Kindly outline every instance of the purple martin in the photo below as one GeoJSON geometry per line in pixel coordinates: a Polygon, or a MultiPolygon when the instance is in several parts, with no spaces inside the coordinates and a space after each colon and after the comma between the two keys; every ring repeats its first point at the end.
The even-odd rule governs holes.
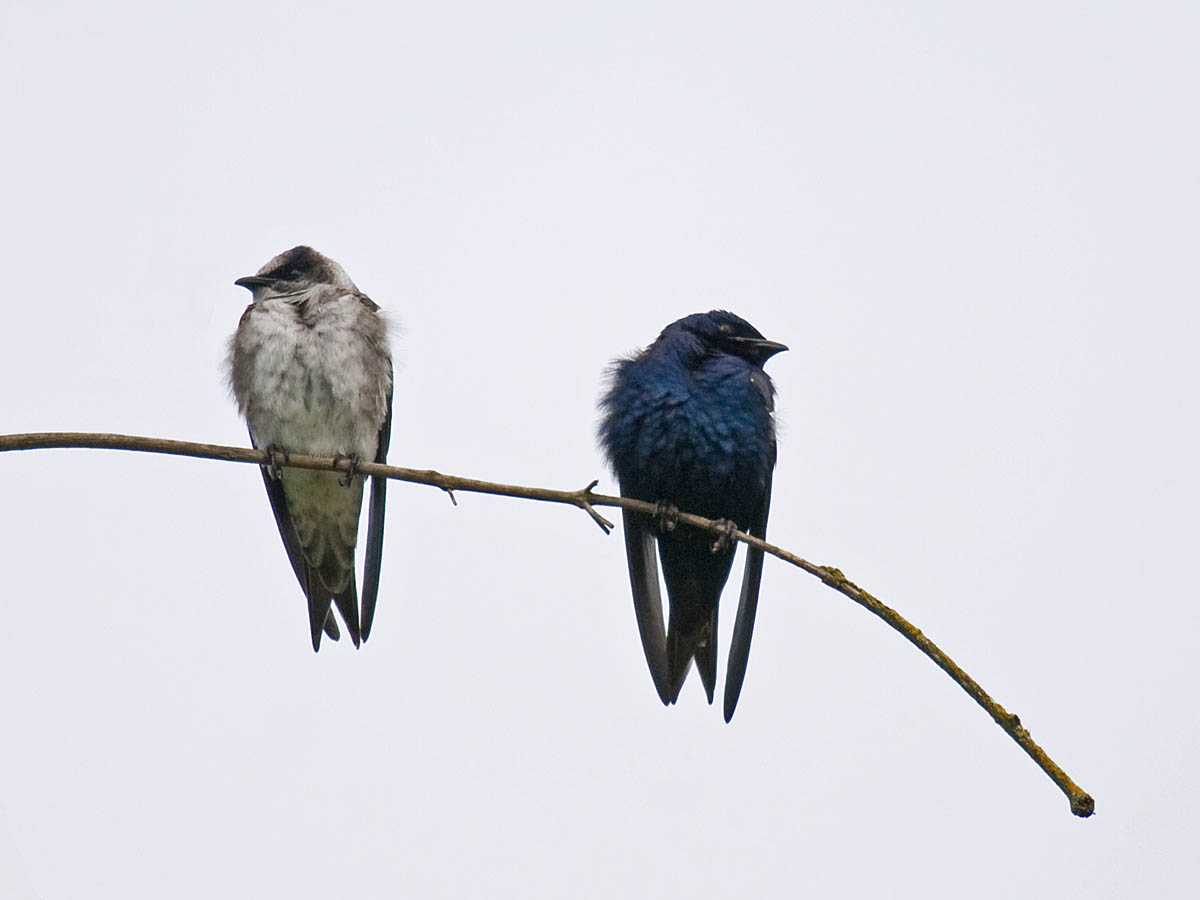
{"type": "MultiPolygon", "coordinates": [[[[228,380],[240,411],[247,421],[253,446],[273,454],[296,453],[385,463],[390,437],[392,402],[392,372],[387,323],[379,307],[358,289],[338,263],[307,246],[297,246],[271,259],[255,274],[233,282],[250,290],[253,297],[229,343],[228,380]]],[[[322,630],[335,641],[340,634],[330,606],[335,605],[356,647],[369,636],[377,597],[384,525],[386,478],[372,477],[361,615],[358,608],[355,573],[355,554],[365,478],[360,475],[263,465],[262,474],[280,534],[295,573],[308,601],[312,647],[319,651],[322,630]]]]}
{"type": "MultiPolygon", "coordinates": [[[[601,401],[600,443],[619,482],[621,495],[660,505],[660,514],[652,517],[623,511],[626,551],[637,622],[651,676],[663,704],[675,703],[693,658],[710,704],[713,699],[716,676],[718,602],[733,563],[736,545],[709,533],[673,523],[672,512],[683,511],[730,523],[759,538],[765,537],[776,451],[773,383],[762,367],[770,357],[788,347],[768,340],[745,320],[725,310],[690,315],[667,326],[646,350],[613,363],[610,384],[601,401]],[[669,602],[669,622],[664,630],[657,560],[661,559],[669,602]]],[[[725,679],[724,719],[731,720],[744,681],[762,574],[763,552],[749,547],[725,679]]]]}

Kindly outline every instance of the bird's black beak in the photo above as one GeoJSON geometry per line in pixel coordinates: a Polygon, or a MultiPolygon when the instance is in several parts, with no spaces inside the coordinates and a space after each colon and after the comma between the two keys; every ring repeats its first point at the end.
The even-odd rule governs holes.
{"type": "Polygon", "coordinates": [[[728,339],[746,354],[755,358],[760,365],[774,355],[789,349],[787,345],[762,338],[736,337],[728,339]]]}
{"type": "Polygon", "coordinates": [[[248,289],[253,291],[256,288],[273,283],[274,279],[255,275],[256,276],[248,276],[237,279],[234,284],[248,289]]]}

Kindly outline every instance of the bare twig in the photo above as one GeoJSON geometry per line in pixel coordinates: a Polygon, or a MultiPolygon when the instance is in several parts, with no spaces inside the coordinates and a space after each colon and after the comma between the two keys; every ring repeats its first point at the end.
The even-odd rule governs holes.
{"type": "MultiPolygon", "coordinates": [[[[957,683],[1022,748],[1068,797],[1072,814],[1088,818],[1094,811],[1094,798],[1078,787],[1032,738],[1015,714],[1009,713],[947,655],[905,618],[845,577],[839,569],[815,564],[741,531],[731,531],[728,524],[681,512],[677,517],[678,522],[741,541],[800,568],[878,616],[920,650],[957,683]]],[[[162,453],[235,462],[287,466],[306,469],[349,472],[355,462],[344,457],[334,459],[293,454],[268,460],[268,455],[257,450],[128,435],[62,432],[0,435],[0,451],[59,448],[113,449],[162,453]]],[[[433,486],[447,492],[454,501],[454,491],[482,493],[572,505],[586,512],[606,534],[614,525],[595,511],[596,506],[616,507],[652,516],[659,513],[659,505],[620,497],[592,493],[597,481],[578,491],[564,491],[496,483],[443,474],[433,470],[420,470],[364,462],[357,463],[356,471],[366,476],[378,475],[396,480],[433,486]]]]}

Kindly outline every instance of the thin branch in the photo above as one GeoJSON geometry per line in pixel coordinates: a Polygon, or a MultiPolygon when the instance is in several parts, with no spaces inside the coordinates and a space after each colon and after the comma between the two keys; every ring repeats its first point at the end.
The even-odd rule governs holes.
{"type": "MultiPolygon", "coordinates": [[[[796,555],[738,530],[731,537],[798,567],[873,613],[912,643],[952,678],[1037,764],[1069,798],[1071,813],[1084,818],[1094,814],[1094,799],[1073,782],[1031,737],[1016,715],[1008,712],[936,645],[904,617],[846,578],[839,569],[813,564],[796,555]]],[[[591,492],[597,481],[573,492],[496,483],[448,475],[439,472],[360,462],[358,473],[436,487],[448,493],[453,501],[455,491],[482,493],[565,504],[584,510],[606,534],[614,525],[597,512],[594,507],[616,507],[653,516],[656,504],[591,492]]],[[[60,448],[112,449],[160,453],[245,463],[263,464],[267,455],[257,450],[145,437],[111,434],[61,432],[0,435],[0,451],[60,448]]],[[[352,464],[347,458],[334,459],[289,453],[285,461],[276,460],[277,465],[308,469],[347,472],[352,464]]],[[[678,513],[679,523],[725,535],[726,524],[690,514],[678,513]]]]}

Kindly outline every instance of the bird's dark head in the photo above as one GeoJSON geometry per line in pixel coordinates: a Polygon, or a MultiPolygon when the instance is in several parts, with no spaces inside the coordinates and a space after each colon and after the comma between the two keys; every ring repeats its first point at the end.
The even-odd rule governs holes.
{"type": "Polygon", "coordinates": [[[736,314],[722,310],[714,310],[709,312],[693,314],[677,321],[666,328],[660,337],[668,337],[672,331],[681,331],[690,334],[708,348],[740,357],[760,367],[772,356],[788,349],[786,345],[766,339],[758,330],[736,314]]]}
{"type": "Polygon", "coordinates": [[[357,290],[342,268],[334,261],[310,247],[301,245],[292,248],[272,258],[254,275],[237,279],[234,284],[249,289],[257,299],[275,296],[285,296],[303,293],[316,285],[327,284],[349,290],[357,290]]]}

